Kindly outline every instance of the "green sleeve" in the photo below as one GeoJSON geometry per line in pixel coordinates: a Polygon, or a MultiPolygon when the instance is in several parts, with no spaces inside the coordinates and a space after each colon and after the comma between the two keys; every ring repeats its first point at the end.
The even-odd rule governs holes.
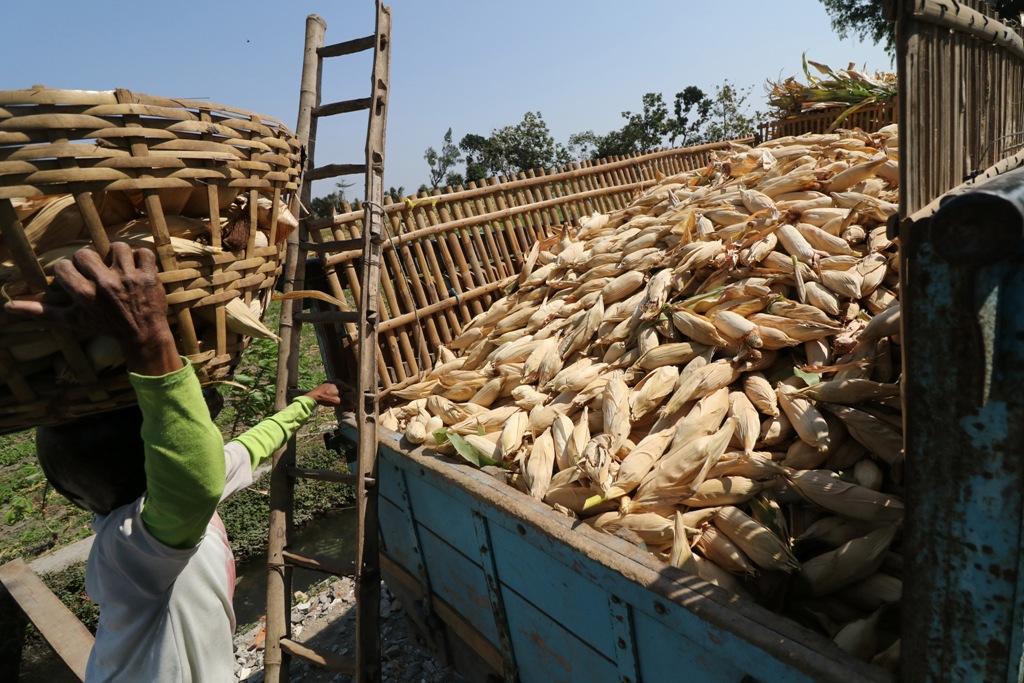
{"type": "Polygon", "coordinates": [[[311,416],[316,406],[315,400],[302,395],[293,401],[289,406],[272,416],[262,421],[234,439],[244,445],[249,453],[253,471],[264,460],[285,444],[311,416]]]}
{"type": "Polygon", "coordinates": [[[202,394],[199,382],[191,365],[187,362],[180,370],[160,376],[129,375],[143,416],[141,435],[145,445],[145,467],[147,488],[141,517],[149,532],[163,544],[176,548],[193,548],[201,539],[219,501],[225,482],[225,465],[222,436],[212,420],[202,394]]]}

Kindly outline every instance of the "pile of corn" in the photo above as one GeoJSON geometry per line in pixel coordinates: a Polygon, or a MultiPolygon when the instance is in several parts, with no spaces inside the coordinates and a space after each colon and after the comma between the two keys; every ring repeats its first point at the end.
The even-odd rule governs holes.
{"type": "Polygon", "coordinates": [[[898,660],[899,553],[896,545],[901,519],[902,437],[900,416],[898,263],[895,246],[886,236],[885,220],[897,211],[897,130],[892,125],[872,135],[856,131],[778,139],[754,148],[734,145],[705,168],[662,179],[622,211],[585,217],[577,228],[534,246],[512,291],[471,322],[422,381],[397,392],[404,402],[382,413],[382,423],[415,444],[464,457],[566,514],[638,544],[661,560],[773,608],[823,632],[852,655],[892,668],[898,660]]]}

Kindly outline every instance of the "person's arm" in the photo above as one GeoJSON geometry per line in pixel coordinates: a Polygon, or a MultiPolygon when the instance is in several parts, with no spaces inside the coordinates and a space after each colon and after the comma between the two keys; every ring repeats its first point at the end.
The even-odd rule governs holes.
{"type": "Polygon", "coordinates": [[[212,516],[224,485],[225,465],[221,438],[206,409],[194,370],[178,355],[168,322],[165,290],[159,279],[155,254],[147,249],[133,250],[124,242],[111,242],[109,267],[92,249],[83,249],[54,265],[56,280],[71,300],[71,306],[45,299],[7,302],[5,313],[41,320],[55,326],[78,331],[94,331],[110,335],[119,340],[144,419],[141,433],[145,444],[145,466],[147,486],[141,517],[149,533],[163,544],[175,548],[190,548],[199,542],[212,516]]]}
{"type": "Polygon", "coordinates": [[[336,406],[340,404],[340,397],[336,384],[326,383],[299,397],[283,410],[259,423],[233,440],[242,444],[249,453],[251,467],[254,471],[258,465],[285,444],[312,415],[317,405],[328,406],[336,406]]]}
{"type": "Polygon", "coordinates": [[[132,373],[130,377],[144,418],[141,433],[145,446],[146,491],[141,517],[148,531],[160,542],[174,548],[188,548],[197,545],[201,539],[221,497],[225,482],[225,465],[222,436],[211,419],[197,378],[191,366],[187,365],[167,374],[151,376],[132,373]]]}

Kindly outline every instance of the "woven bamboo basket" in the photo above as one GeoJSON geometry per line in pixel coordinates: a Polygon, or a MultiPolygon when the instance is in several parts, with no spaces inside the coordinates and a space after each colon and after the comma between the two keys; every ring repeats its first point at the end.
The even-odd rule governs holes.
{"type": "MultiPolygon", "coordinates": [[[[112,240],[155,250],[168,297],[168,314],[180,352],[191,360],[205,383],[228,378],[252,336],[274,336],[260,321],[281,270],[285,237],[298,224],[288,206],[298,188],[302,151],[293,133],[279,121],[243,110],[203,101],[168,99],[121,90],[101,92],[37,88],[0,92],[0,292],[5,300],[32,296],[54,288],[53,263],[87,246],[105,256],[112,240]]],[[[63,421],[129,404],[135,401],[116,343],[100,334],[51,328],[38,323],[16,322],[0,326],[0,433],[63,421]]]]}

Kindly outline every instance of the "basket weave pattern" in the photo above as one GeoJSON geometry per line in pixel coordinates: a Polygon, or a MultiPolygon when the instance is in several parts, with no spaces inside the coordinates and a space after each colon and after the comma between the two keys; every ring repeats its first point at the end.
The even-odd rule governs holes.
{"type": "MultiPolygon", "coordinates": [[[[56,90],[39,87],[20,91],[0,91],[0,292],[5,300],[53,290],[52,262],[88,245],[105,257],[112,239],[154,249],[168,296],[168,313],[180,352],[191,360],[205,382],[228,378],[252,332],[233,316],[242,302],[258,318],[265,308],[281,267],[286,233],[295,222],[287,208],[299,185],[302,149],[291,131],[275,119],[210,102],[161,98],[122,90],[103,92],[56,90]],[[58,217],[45,223],[47,231],[32,230],[48,209],[58,217]]],[[[18,322],[0,327],[0,433],[69,419],[135,402],[123,364],[102,362],[95,334],[55,329],[41,324],[18,322]]]]}

